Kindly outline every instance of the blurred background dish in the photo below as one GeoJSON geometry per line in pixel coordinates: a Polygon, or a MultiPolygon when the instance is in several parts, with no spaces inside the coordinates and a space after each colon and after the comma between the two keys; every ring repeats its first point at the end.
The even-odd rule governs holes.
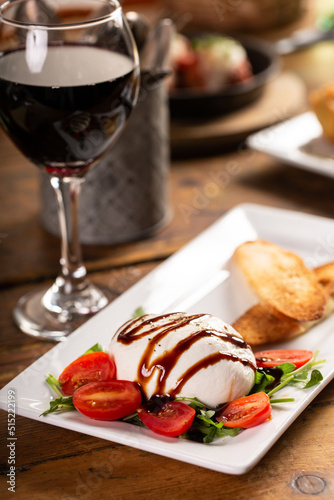
{"type": "MultiPolygon", "coordinates": [[[[252,102],[261,95],[265,84],[278,73],[279,67],[279,58],[274,49],[271,45],[253,38],[243,38],[238,40],[245,49],[252,73],[249,77],[243,81],[222,85],[222,89],[211,91],[206,89],[186,88],[173,88],[170,92],[170,108],[172,118],[199,117],[205,117],[224,114],[238,109],[252,102]]],[[[201,37],[208,37],[207,33],[201,37]]],[[[195,38],[199,39],[199,35],[195,38]]]]}
{"type": "Polygon", "coordinates": [[[197,36],[189,37],[181,33],[176,33],[172,40],[170,57],[173,74],[169,83],[170,91],[176,91],[185,89],[199,94],[204,93],[219,92],[232,85],[249,81],[253,76],[253,70],[246,51],[242,44],[232,37],[213,32],[209,32],[197,36]]]}

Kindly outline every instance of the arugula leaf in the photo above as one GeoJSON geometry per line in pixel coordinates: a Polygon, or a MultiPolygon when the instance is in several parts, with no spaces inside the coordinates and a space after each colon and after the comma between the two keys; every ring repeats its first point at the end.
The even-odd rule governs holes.
{"type": "Polygon", "coordinates": [[[268,374],[263,371],[256,371],[255,374],[255,381],[254,385],[249,394],[253,394],[259,392],[266,392],[267,387],[272,385],[275,380],[276,379],[272,376],[268,374]]]}
{"type": "Polygon", "coordinates": [[[290,385],[295,386],[299,388],[308,388],[313,386],[317,384],[322,380],[323,380],[323,377],[319,370],[315,369],[311,372],[305,372],[301,373],[294,377],[294,378],[290,383],[290,385]]]}
{"type": "Polygon", "coordinates": [[[298,368],[291,371],[291,364],[293,368],[296,366],[290,363],[285,363],[279,366],[285,373],[282,375],[280,383],[273,389],[267,393],[269,397],[286,385],[295,386],[302,389],[305,389],[313,386],[320,382],[323,378],[322,374],[317,369],[313,369],[313,367],[325,362],[325,360],[315,361],[319,351],[316,351],[310,361],[304,365],[298,368]]]}
{"type": "Polygon", "coordinates": [[[199,413],[198,418],[210,424],[210,425],[215,423],[212,421],[212,417],[215,415],[215,411],[213,410],[202,410],[204,409],[200,410],[200,415],[199,413]]]}
{"type": "Polygon", "coordinates": [[[175,400],[178,401],[183,401],[187,402],[188,405],[197,411],[198,410],[200,410],[206,408],[206,406],[195,397],[194,398],[180,397],[175,397],[175,400]]]}
{"type": "Polygon", "coordinates": [[[60,397],[52,401],[50,401],[50,405],[49,409],[44,411],[40,416],[44,416],[48,414],[56,412],[56,413],[60,413],[65,411],[69,411],[76,410],[75,406],[73,404],[72,396],[68,396],[70,397],[60,397]]]}
{"type": "Polygon", "coordinates": [[[72,396],[64,397],[61,391],[61,385],[59,382],[52,374],[48,373],[47,376],[46,381],[53,391],[59,396],[57,399],[50,401],[49,409],[45,410],[40,416],[44,416],[50,413],[58,412],[58,413],[71,410],[75,410],[72,399],[72,396]]]}
{"type": "MultiPolygon", "coordinates": [[[[211,419],[215,414],[215,410],[205,410],[201,409],[195,416],[195,420],[192,426],[193,430],[199,431],[202,435],[202,442],[208,444],[212,442],[215,438],[228,436],[233,437],[237,435],[240,431],[240,428],[228,428],[224,427],[224,422],[217,422],[211,419]]],[[[188,433],[185,433],[189,439],[188,433]]]]}
{"type": "Polygon", "coordinates": [[[270,397],[275,393],[285,386],[286,385],[287,385],[293,380],[294,376],[293,375],[289,375],[291,376],[287,378],[282,381],[276,386],[271,390],[266,394],[270,397]]]}
{"type": "Polygon", "coordinates": [[[146,313],[142,306],[140,306],[136,308],[132,315],[132,318],[135,318],[140,317],[146,314],[146,313]]]}
{"type": "Polygon", "coordinates": [[[307,383],[304,388],[308,388],[313,386],[317,384],[324,379],[320,371],[316,369],[315,369],[311,372],[311,376],[310,379],[307,383]]]}
{"type": "Polygon", "coordinates": [[[107,352],[101,344],[97,343],[94,345],[85,352],[84,352],[83,356],[84,355],[95,352],[107,352]]]}
{"type": "Polygon", "coordinates": [[[295,370],[296,370],[296,366],[293,363],[287,362],[284,363],[276,366],[283,371],[283,375],[285,375],[289,374],[295,370]]]}
{"type": "Polygon", "coordinates": [[[271,404],[285,403],[289,402],[293,402],[296,400],[293,398],[279,398],[275,399],[270,399],[270,404],[273,405],[271,404]]]}
{"type": "MultiPolygon", "coordinates": [[[[217,434],[218,429],[213,426],[211,427],[209,427],[207,433],[203,438],[203,443],[207,444],[211,443],[216,436],[217,434]]],[[[205,432],[202,431],[203,435],[205,432]]],[[[206,432],[206,429],[205,430],[206,432]]]]}
{"type": "Polygon", "coordinates": [[[139,417],[137,412],[122,418],[122,421],[129,423],[133,425],[136,425],[141,427],[145,427],[144,423],[143,423],[139,417]]]}
{"type": "Polygon", "coordinates": [[[60,397],[64,396],[63,395],[61,391],[61,385],[57,379],[54,376],[48,372],[47,375],[46,381],[53,391],[60,397]]]}
{"type": "Polygon", "coordinates": [[[184,401],[196,411],[195,419],[190,429],[179,438],[183,438],[203,442],[207,444],[213,441],[213,439],[220,437],[233,436],[237,435],[241,429],[237,428],[232,429],[224,427],[224,422],[219,422],[212,420],[217,411],[208,408],[196,398],[176,397],[175,400],[184,401]]]}

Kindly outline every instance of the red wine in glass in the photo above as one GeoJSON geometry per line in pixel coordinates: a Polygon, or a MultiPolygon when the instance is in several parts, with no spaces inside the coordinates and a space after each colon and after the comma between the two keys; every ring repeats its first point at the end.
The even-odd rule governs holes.
{"type": "MultiPolygon", "coordinates": [[[[130,58],[99,47],[77,44],[49,45],[42,75],[38,73],[32,73],[26,60],[26,52],[20,49],[4,53],[0,59],[0,115],[2,123],[16,145],[34,164],[52,174],[63,176],[72,176],[81,175],[105,153],[114,142],[116,137],[123,128],[133,106],[133,90],[134,66],[130,58]]],[[[40,64],[38,60],[30,62],[31,66],[40,64]]]]}

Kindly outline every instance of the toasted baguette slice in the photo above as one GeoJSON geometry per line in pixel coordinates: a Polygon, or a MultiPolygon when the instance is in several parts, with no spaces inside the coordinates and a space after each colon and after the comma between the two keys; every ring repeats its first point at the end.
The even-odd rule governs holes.
{"type": "Polygon", "coordinates": [[[314,272],[321,287],[325,293],[326,297],[326,304],[324,313],[320,319],[313,321],[301,322],[282,316],[276,316],[272,314],[266,309],[265,305],[257,304],[249,309],[231,325],[243,336],[244,340],[252,346],[256,346],[282,340],[288,340],[304,333],[329,316],[334,310],[334,261],[316,268],[315,267],[314,272]]]}
{"type": "Polygon", "coordinates": [[[320,284],[326,296],[330,295],[334,295],[334,261],[329,263],[325,264],[314,269],[318,283],[320,284]]]}
{"type": "Polygon", "coordinates": [[[306,267],[302,259],[295,254],[267,241],[255,240],[243,244],[236,249],[234,257],[237,264],[247,279],[251,287],[267,311],[276,316],[281,314],[286,317],[299,321],[310,321],[319,319],[323,315],[326,301],[325,295],[313,271],[306,267]]]}
{"type": "Polygon", "coordinates": [[[284,339],[284,337],[302,334],[305,330],[303,324],[293,319],[286,317],[278,317],[271,314],[262,304],[257,304],[249,309],[232,324],[233,328],[239,333],[240,333],[246,342],[253,346],[279,341],[284,339]]]}
{"type": "Polygon", "coordinates": [[[305,333],[322,321],[334,312],[334,297],[330,296],[327,302],[325,312],[321,318],[315,321],[303,322],[299,322],[290,318],[279,318],[269,313],[262,305],[258,304],[252,307],[248,310],[232,324],[233,328],[242,335],[245,341],[253,347],[265,344],[287,340],[305,333]]]}

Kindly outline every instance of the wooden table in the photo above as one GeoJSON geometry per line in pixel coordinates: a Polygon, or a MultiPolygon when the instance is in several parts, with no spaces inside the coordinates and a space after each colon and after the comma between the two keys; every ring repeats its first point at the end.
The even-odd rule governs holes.
{"type": "MultiPolygon", "coordinates": [[[[18,416],[16,420],[16,499],[102,499],[197,498],[277,499],[286,498],[334,498],[334,382],[331,382],[284,434],[255,468],[243,476],[226,475],[92,437],[54,427],[18,416]]],[[[113,247],[84,246],[84,256],[92,279],[111,288],[115,298],[231,208],[242,202],[252,202],[330,217],[334,216],[334,180],[286,166],[264,155],[244,150],[211,154],[201,157],[172,160],[170,180],[172,219],[166,227],[149,239],[113,247]],[[216,185],[213,191],[208,189],[213,175],[225,171],[230,161],[238,166],[237,175],[231,176],[227,186],[216,185]],[[198,204],[196,200],[200,193],[206,203],[198,204]]],[[[39,220],[38,177],[36,169],[21,156],[1,131],[0,136],[0,301],[1,363],[0,382],[2,386],[50,349],[53,344],[36,340],[21,333],[13,324],[11,312],[15,303],[24,292],[39,288],[42,282],[51,283],[58,270],[59,241],[42,229],[39,220]]],[[[334,77],[333,67],[323,63],[328,59],[333,60],[334,51],[333,44],[327,44],[287,57],[284,64],[302,76],[309,89],[334,77]]],[[[7,496],[8,449],[3,438],[1,444],[1,491],[7,496]]],[[[0,412],[1,436],[7,436],[7,413],[0,412]]]]}

